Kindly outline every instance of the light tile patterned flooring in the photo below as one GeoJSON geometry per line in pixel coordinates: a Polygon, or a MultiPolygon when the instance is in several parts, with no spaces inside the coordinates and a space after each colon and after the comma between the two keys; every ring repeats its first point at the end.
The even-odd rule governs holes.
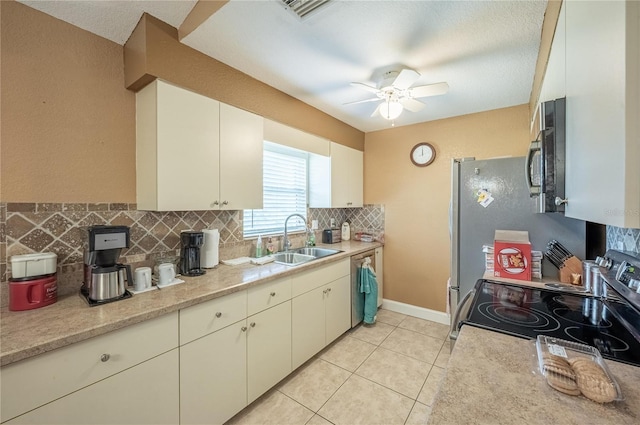
{"type": "Polygon", "coordinates": [[[282,425],[343,425],[366,424],[403,425],[426,424],[434,397],[449,359],[450,347],[448,336],[449,326],[385,310],[379,309],[376,324],[370,327],[361,325],[348,332],[301,367],[275,387],[230,420],[227,425],[277,424],[282,425]]]}

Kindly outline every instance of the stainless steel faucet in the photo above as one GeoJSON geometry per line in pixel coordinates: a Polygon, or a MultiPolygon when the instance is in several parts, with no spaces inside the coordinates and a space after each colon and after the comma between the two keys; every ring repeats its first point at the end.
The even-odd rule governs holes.
{"type": "Polygon", "coordinates": [[[296,213],[289,216],[285,219],[284,229],[283,244],[283,249],[284,251],[288,251],[291,245],[291,244],[288,238],[287,224],[289,219],[292,217],[296,216],[303,220],[306,229],[307,225],[305,217],[301,215],[296,213]]]}

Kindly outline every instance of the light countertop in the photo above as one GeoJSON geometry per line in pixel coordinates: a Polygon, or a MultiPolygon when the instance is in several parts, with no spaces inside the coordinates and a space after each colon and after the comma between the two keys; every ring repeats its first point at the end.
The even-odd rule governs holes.
{"type": "Polygon", "coordinates": [[[349,241],[336,244],[317,246],[337,249],[343,252],[296,266],[289,266],[273,263],[260,266],[248,264],[236,266],[219,265],[214,269],[207,270],[205,275],[197,277],[181,277],[186,283],[135,295],[131,298],[95,307],[89,307],[85,299],[79,293],[81,282],[78,282],[78,293],[62,297],[54,304],[38,309],[23,311],[9,311],[6,307],[0,311],[0,366],[2,366],[156,317],[279,278],[315,268],[381,246],[380,242],[368,243],[354,241],[349,241]]]}
{"type": "Polygon", "coordinates": [[[607,365],[620,386],[624,398],[621,402],[598,404],[582,396],[569,396],[552,389],[537,369],[535,341],[522,339],[465,325],[461,329],[439,390],[436,396],[428,423],[433,425],[446,424],[574,424],[578,425],[593,424],[640,424],[640,368],[622,363],[606,360],[607,365]]]}

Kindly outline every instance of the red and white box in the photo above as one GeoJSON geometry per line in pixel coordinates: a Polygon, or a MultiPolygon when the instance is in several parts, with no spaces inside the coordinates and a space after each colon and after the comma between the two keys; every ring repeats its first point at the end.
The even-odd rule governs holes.
{"type": "Polygon", "coordinates": [[[496,230],[494,238],[494,276],[513,279],[531,281],[532,264],[531,245],[527,231],[496,230]]]}

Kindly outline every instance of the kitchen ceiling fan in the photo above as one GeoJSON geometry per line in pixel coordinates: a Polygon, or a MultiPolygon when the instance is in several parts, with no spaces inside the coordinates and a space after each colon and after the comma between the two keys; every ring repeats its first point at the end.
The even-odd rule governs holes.
{"type": "Polygon", "coordinates": [[[426,85],[411,87],[419,78],[421,74],[411,69],[405,68],[399,71],[395,70],[389,71],[383,74],[379,83],[375,87],[359,82],[352,82],[351,85],[362,88],[373,93],[377,96],[369,99],[346,103],[345,105],[382,101],[371,115],[372,117],[379,113],[384,118],[388,120],[392,120],[398,117],[404,109],[414,112],[418,112],[424,108],[426,104],[416,99],[430,96],[434,96],[443,94],[447,92],[449,88],[448,84],[444,82],[426,85]]]}

